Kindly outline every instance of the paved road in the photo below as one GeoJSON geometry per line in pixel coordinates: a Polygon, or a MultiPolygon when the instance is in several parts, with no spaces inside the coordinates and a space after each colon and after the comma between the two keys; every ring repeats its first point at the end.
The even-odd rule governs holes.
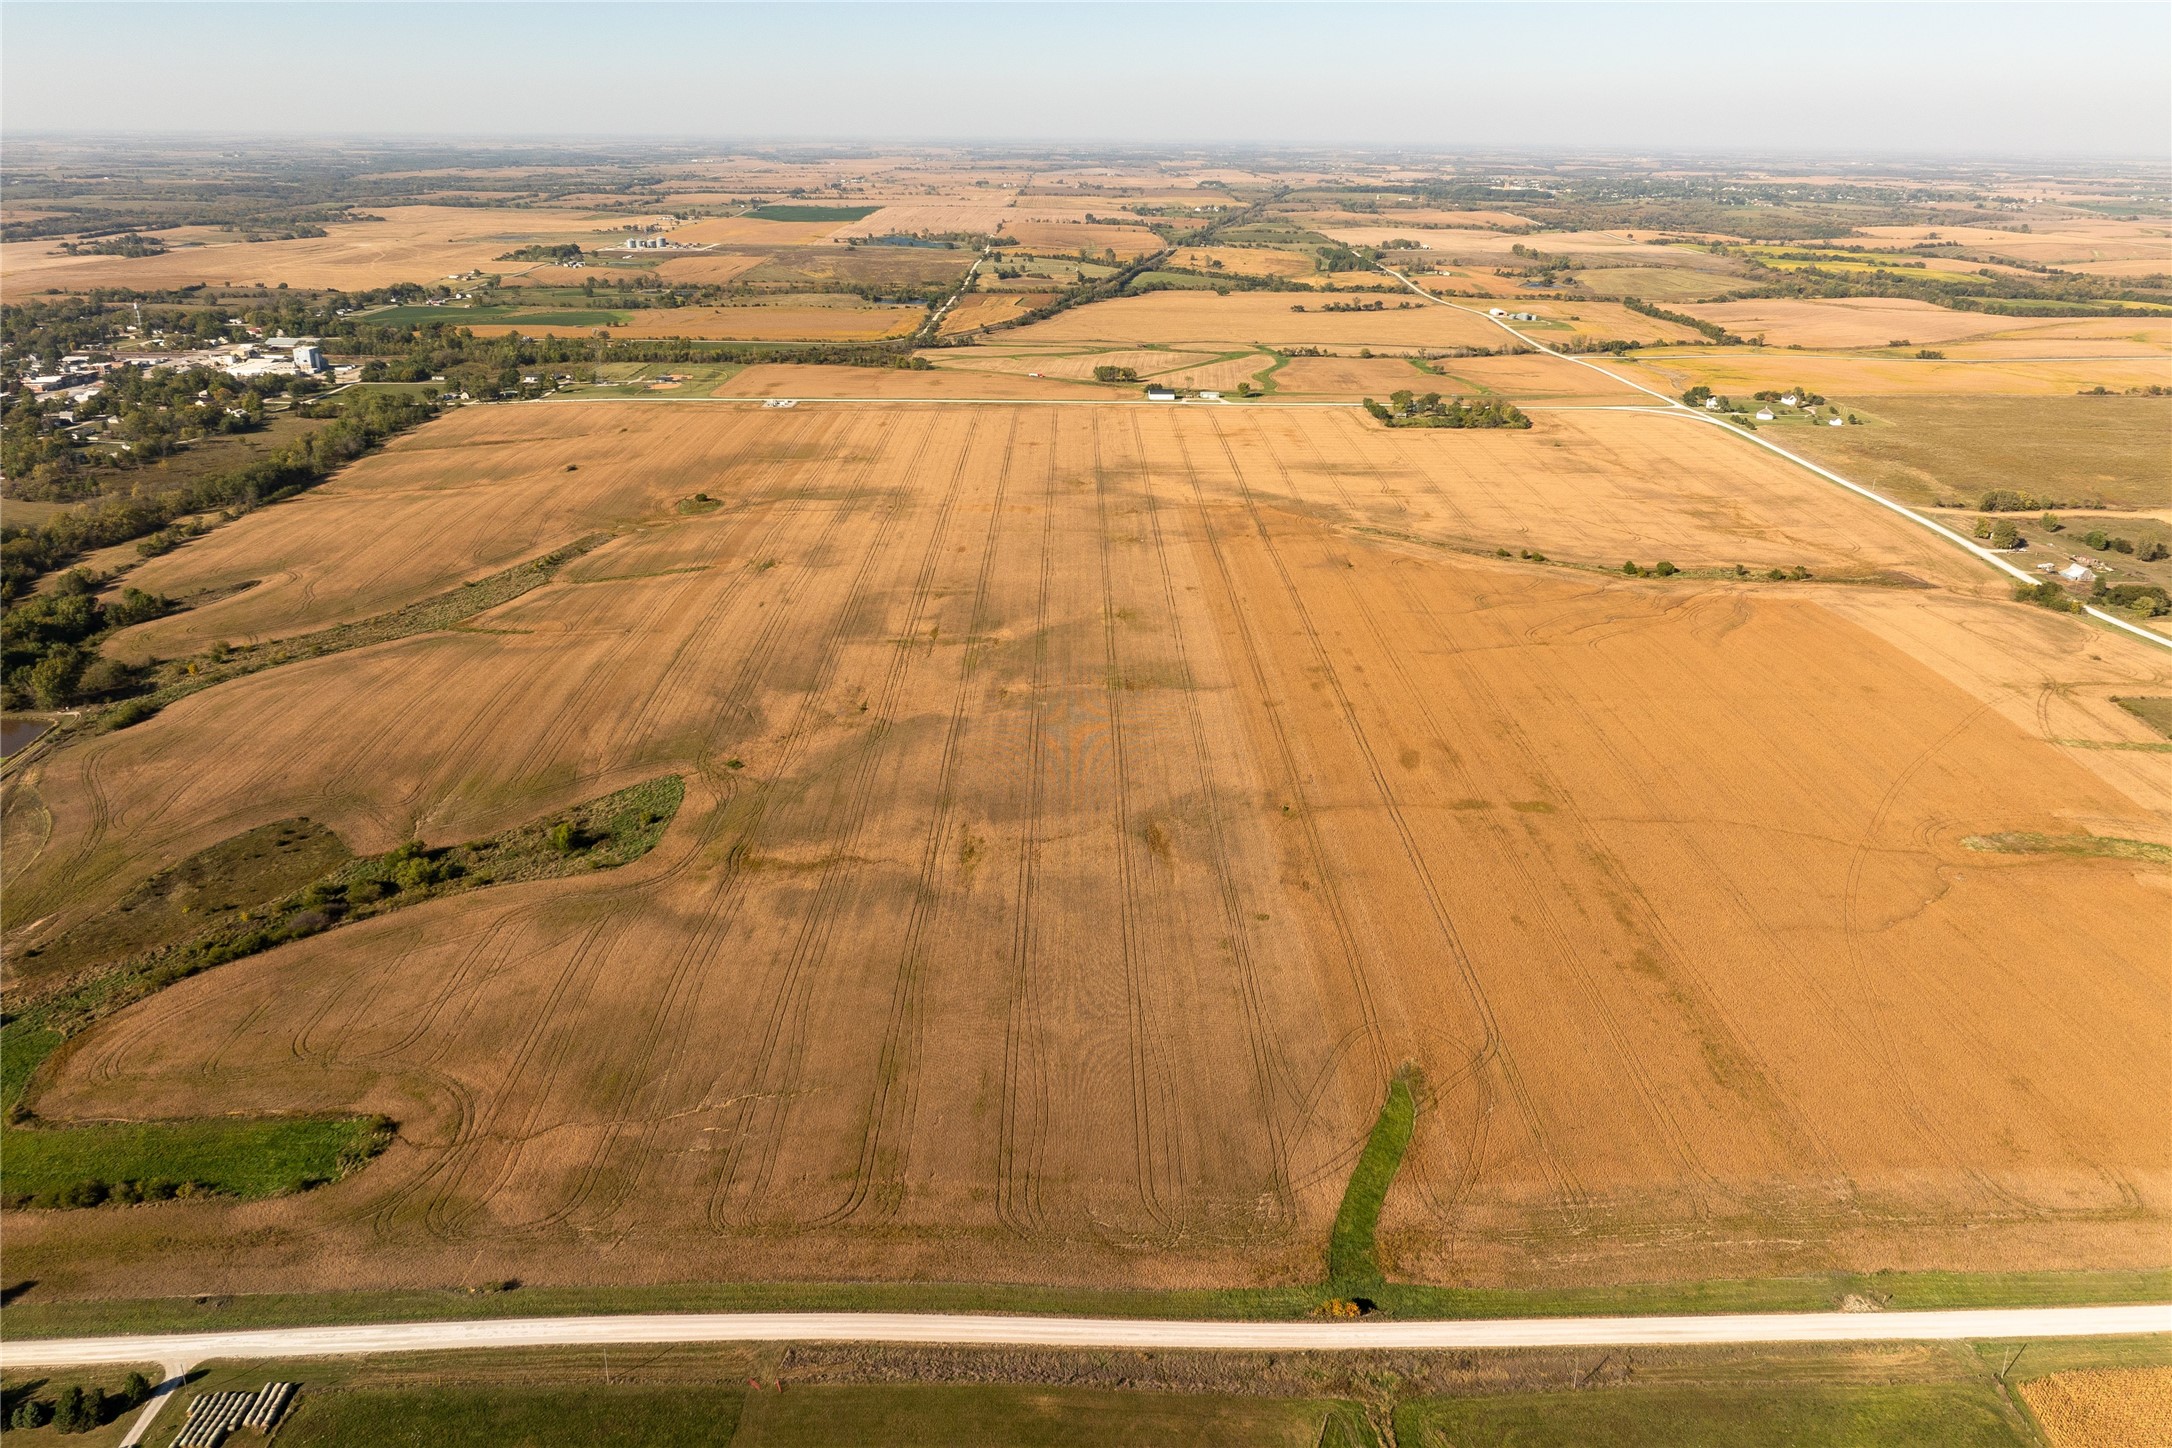
{"type": "Polygon", "coordinates": [[[0,1346],[0,1361],[9,1371],[70,1365],[251,1360],[398,1352],[555,1346],[775,1341],[1160,1349],[1172,1348],[1310,1351],[1374,1348],[1459,1349],[1576,1346],[2018,1339],[2172,1333],[2172,1303],[2128,1306],[1871,1313],[1826,1313],[1346,1322],[1239,1322],[887,1313],[674,1314],[505,1319],[44,1340],[15,1338],[0,1346]]]}
{"type": "MultiPolygon", "coordinates": [[[[2026,572],[1995,552],[1928,517],[1783,448],[1754,433],[1743,431],[1700,409],[1685,406],[1678,400],[1579,356],[1556,351],[1484,310],[1465,306],[1425,291],[1405,275],[1383,266],[1379,269],[1425,299],[1484,319],[1540,353],[1587,368],[1619,384],[1660,400],[1668,413],[1720,428],[1733,436],[1755,444],[1937,534],[2014,579],[2033,586],[2046,580],[2042,575],[2026,572]]],[[[2128,634],[2171,650],[2172,638],[2099,609],[2085,605],[2085,614],[2128,634]]]]}

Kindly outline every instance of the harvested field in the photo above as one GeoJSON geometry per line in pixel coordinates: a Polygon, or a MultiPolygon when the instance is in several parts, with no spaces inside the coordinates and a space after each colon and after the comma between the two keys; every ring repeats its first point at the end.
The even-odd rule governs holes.
{"type": "Polygon", "coordinates": [[[1368,395],[1384,398],[1397,389],[1452,391],[1443,381],[1421,371],[1407,358],[1363,358],[1334,356],[1291,358],[1271,374],[1278,393],[1316,394],[1349,397],[1368,395]]]}
{"type": "Polygon", "coordinates": [[[839,281],[899,286],[962,282],[976,254],[966,249],[867,245],[855,246],[823,245],[779,249],[746,275],[747,281],[794,283],[839,281]]]}
{"type": "Polygon", "coordinates": [[[1005,340],[1024,343],[1070,341],[1126,341],[1138,343],[1215,343],[1239,346],[1337,345],[1409,348],[1502,345],[1506,335],[1478,317],[1408,297],[1384,293],[1355,295],[1353,302],[1386,302],[1382,311],[1326,312],[1319,297],[1293,302],[1288,293],[1233,293],[1225,297],[1205,290],[1173,290],[1126,297],[1075,308],[1008,334],[1005,340]],[[1417,304],[1400,309],[1401,299],[1417,304]]]}
{"type": "MultiPolygon", "coordinates": [[[[1091,380],[1096,369],[1102,366],[1131,368],[1141,380],[1178,369],[1216,362],[1217,352],[1158,349],[1116,349],[1066,354],[1031,352],[1013,353],[977,348],[967,351],[949,351],[930,354],[940,364],[1021,375],[1032,372],[1076,380],[1091,380]]],[[[1254,371],[1272,359],[1255,356],[1254,371]]],[[[999,341],[1008,343],[1008,334],[999,341]]]]}
{"type": "Polygon", "coordinates": [[[121,287],[154,290],[206,283],[260,284],[364,290],[404,282],[424,283],[476,269],[497,269],[496,257],[534,242],[574,242],[591,247],[603,239],[598,230],[656,218],[610,218],[575,210],[503,210],[412,206],[384,208],[381,221],[329,223],[324,237],[250,243],[207,227],[187,234],[206,243],[179,247],[158,256],[136,258],[61,254],[50,241],[8,243],[0,247],[0,273],[12,293],[59,288],[121,287]]]}
{"type": "Polygon", "coordinates": [[[1331,227],[1368,227],[1391,231],[1397,226],[1419,229],[1469,229],[1527,231],[1534,225],[1528,218],[1502,211],[1476,210],[1451,211],[1416,209],[1398,209],[1386,212],[1330,212],[1308,213],[1302,219],[1324,230],[1331,227]]]}
{"type": "Polygon", "coordinates": [[[1474,390],[1501,394],[1516,400],[1570,405],[1577,404],[1660,406],[1659,400],[1612,379],[1613,359],[1605,359],[1599,368],[1535,353],[1496,357],[1444,358],[1430,364],[1450,385],[1433,384],[1439,390],[1474,390]]]}
{"type": "Polygon", "coordinates": [[[1314,257],[1309,253],[1260,247],[1193,247],[1177,250],[1171,257],[1170,266],[1202,271],[1221,270],[1235,275],[1298,278],[1309,278],[1317,275],[1314,257]]]}
{"type": "Polygon", "coordinates": [[[1034,292],[973,292],[959,299],[944,316],[940,331],[946,335],[968,332],[1013,319],[1052,300],[1054,294],[1034,292]]]}
{"type": "Polygon", "coordinates": [[[841,226],[835,234],[840,237],[958,233],[992,233],[1020,214],[1010,206],[1009,196],[999,195],[957,200],[916,199],[885,204],[868,216],[841,226]]]}
{"type": "Polygon", "coordinates": [[[720,396],[808,398],[835,397],[896,399],[1078,399],[1137,395],[1137,387],[1129,384],[1106,388],[1090,382],[1026,376],[1023,370],[1013,373],[985,372],[938,366],[930,370],[775,365],[748,367],[715,392],[720,396]]]}
{"type": "Polygon", "coordinates": [[[844,220],[777,221],[748,216],[702,219],[673,227],[668,234],[670,240],[681,245],[700,244],[764,247],[785,247],[825,240],[844,227],[844,220]]]}
{"type": "Polygon", "coordinates": [[[1113,250],[1121,261],[1160,251],[1164,245],[1160,237],[1144,227],[1116,226],[1020,217],[1004,221],[1001,234],[1014,238],[1026,250],[1074,256],[1083,247],[1098,261],[1104,251],[1113,250]]]}
{"type": "Polygon", "coordinates": [[[1597,297],[1634,297],[1671,306],[1678,302],[1707,301],[1754,287],[1754,282],[1720,273],[1686,266],[1657,266],[1610,267],[1587,270],[1576,274],[1582,288],[1597,297]]]}
{"type": "MultiPolygon", "coordinates": [[[[2027,320],[1978,312],[1961,312],[1906,298],[1789,299],[1779,298],[1684,306],[1681,310],[1746,337],[1762,334],[1770,345],[1830,348],[1876,348],[1901,338],[1917,346],[1935,347],[1944,342],[2035,330],[2027,320]]],[[[2047,319],[2048,324],[2069,323],[2074,319],[2047,319]]]]}
{"type": "Polygon", "coordinates": [[[2172,1443],[2172,1367],[2063,1372],[2029,1380],[2020,1385],[2020,1394],[2044,1431],[2051,1448],[2168,1448],[2172,1443]]]}
{"type": "MultiPolygon", "coordinates": [[[[608,326],[612,337],[749,340],[864,341],[911,335],[925,318],[927,312],[918,306],[861,304],[849,299],[839,304],[799,301],[733,306],[631,309],[627,322],[608,326]]],[[[593,326],[559,326],[509,323],[476,325],[471,329],[481,337],[517,332],[526,336],[588,336],[598,329],[593,326]]]]}
{"type": "Polygon", "coordinates": [[[1559,347],[1567,337],[1579,335],[1606,340],[1628,340],[1647,344],[1702,341],[1701,335],[1689,327],[1636,313],[1619,303],[1579,299],[1575,301],[1521,301],[1506,309],[1531,312],[1542,319],[1541,324],[1517,323],[1517,330],[1529,333],[1546,345],[1559,347]]]}
{"type": "Polygon", "coordinates": [[[9,1267],[52,1295],[758,1276],[1185,1283],[1313,1280],[1347,1169],[1397,1065],[1419,1065],[1427,1094],[1379,1239],[1389,1272],[1439,1281],[1616,1281],[1852,1266],[2107,1266],[2160,1261],[2172,1172],[2155,1102],[2172,1090],[2162,873],[2130,861],[1969,851],[1968,835],[2163,829],[2165,814],[1931,660],[2016,637],[2046,675],[2085,667],[2124,696],[2172,688],[2156,653],[2069,617],[1945,591],[1646,580],[1456,554],[1454,533],[1574,554],[1903,571],[1999,591],[1904,523],[1687,418],[1551,413],[1528,433],[1385,432],[1353,410],[541,404],[459,412],[311,493],[159,560],[180,584],[205,556],[284,558],[256,628],[389,606],[619,518],[628,527],[561,577],[459,628],[281,666],[193,694],[133,728],[68,744],[8,779],[4,826],[11,945],[63,928],[162,865],[270,820],[306,815],[361,850],[472,838],[665,771],[686,776],[687,799],[654,852],[609,874],[504,886],[363,921],[183,980],[73,1041],[35,1104],[44,1117],[382,1110],[401,1131],[376,1165],[303,1197],[12,1216],[9,1267]],[[1837,611],[1839,603],[1921,631],[1909,648],[1837,611]]]}
{"type": "Polygon", "coordinates": [[[1262,372],[1272,364],[1273,357],[1254,352],[1249,352],[1238,356],[1169,371],[1158,375],[1156,380],[1178,387],[1217,390],[1232,392],[1242,383],[1256,380],[1262,372]]]}
{"type": "Polygon", "coordinates": [[[2065,265],[2112,260],[2138,260],[2150,263],[2158,270],[2172,271],[2172,240],[2162,219],[2142,221],[2067,216],[2034,223],[2029,233],[1966,227],[1869,226],[1861,229],[1863,235],[1909,245],[1929,239],[1934,229],[1939,240],[1988,253],[2041,264],[2065,265]]]}
{"type": "Polygon", "coordinates": [[[750,250],[742,252],[719,252],[670,257],[658,265],[656,274],[670,282],[705,284],[719,284],[734,281],[769,259],[769,253],[758,250],[750,250]]]}
{"type": "Polygon", "coordinates": [[[2098,385],[2117,392],[2129,387],[2172,386],[2172,357],[2128,357],[2034,362],[2018,360],[1972,361],[1836,355],[1766,349],[1709,348],[1691,351],[1649,352],[1607,363],[1651,387],[1677,393],[1700,382],[1722,393],[1745,393],[1800,384],[1842,400],[1860,396],[2065,397],[2098,385]]]}

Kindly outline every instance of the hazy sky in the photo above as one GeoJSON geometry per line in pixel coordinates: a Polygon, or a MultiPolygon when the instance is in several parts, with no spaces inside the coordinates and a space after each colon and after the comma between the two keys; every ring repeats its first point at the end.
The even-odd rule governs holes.
{"type": "Polygon", "coordinates": [[[686,137],[716,140],[794,139],[1299,143],[1866,154],[2166,156],[2172,144],[2172,7],[2161,3],[2032,5],[1104,4],[189,3],[8,0],[0,6],[0,123],[9,133],[80,130],[318,135],[686,137]]]}

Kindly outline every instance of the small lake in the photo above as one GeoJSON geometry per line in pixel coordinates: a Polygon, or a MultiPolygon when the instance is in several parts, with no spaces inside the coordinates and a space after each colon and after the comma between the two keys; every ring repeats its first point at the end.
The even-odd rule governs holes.
{"type": "Polygon", "coordinates": [[[56,721],[49,719],[10,715],[0,717],[0,756],[10,756],[51,729],[56,721]]]}

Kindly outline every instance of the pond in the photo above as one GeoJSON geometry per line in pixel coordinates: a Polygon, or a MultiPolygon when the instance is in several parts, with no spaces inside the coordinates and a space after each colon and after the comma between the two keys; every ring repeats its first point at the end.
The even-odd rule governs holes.
{"type": "Polygon", "coordinates": [[[0,757],[12,755],[51,729],[57,720],[17,715],[0,716],[0,757]]]}

